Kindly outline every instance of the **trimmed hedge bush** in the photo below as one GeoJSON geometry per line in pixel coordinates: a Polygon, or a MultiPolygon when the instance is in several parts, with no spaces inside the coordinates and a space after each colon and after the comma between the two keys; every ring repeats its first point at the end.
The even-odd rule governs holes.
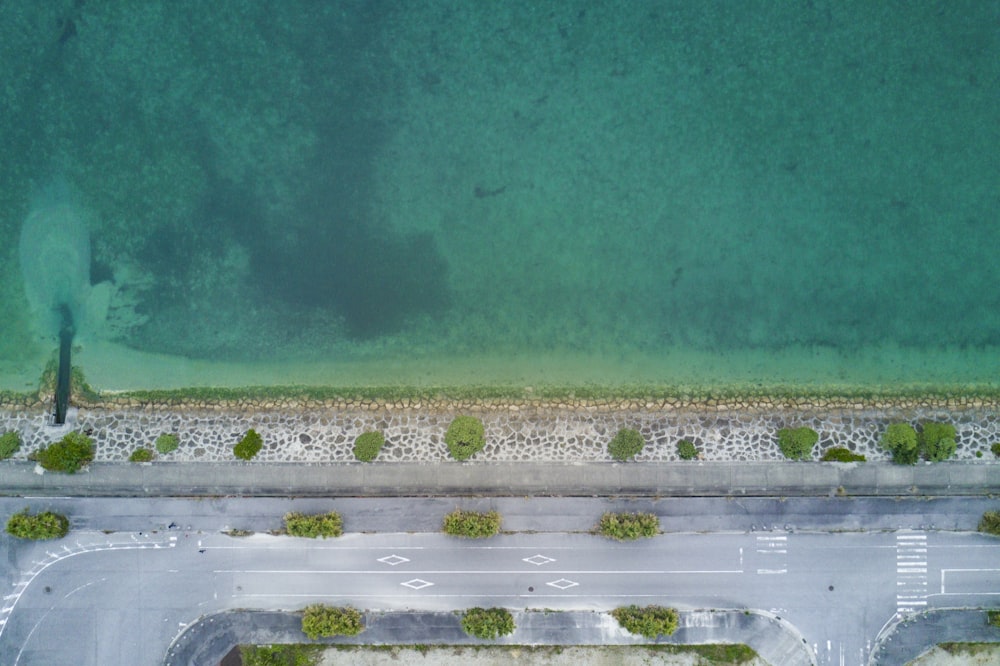
{"type": "Polygon", "coordinates": [[[626,461],[632,459],[641,452],[645,445],[645,441],[641,433],[633,429],[620,429],[608,445],[608,452],[615,460],[622,461],[626,461]]]}
{"type": "Polygon", "coordinates": [[[443,531],[448,535],[466,538],[486,538],[494,536],[499,533],[501,526],[501,516],[497,511],[483,512],[465,511],[457,509],[444,517],[443,524],[443,531]]]}
{"type": "Polygon", "coordinates": [[[931,422],[924,422],[921,426],[918,436],[918,447],[922,456],[929,461],[942,461],[953,456],[957,447],[955,426],[949,423],[931,422]]]}
{"type": "Polygon", "coordinates": [[[1000,442],[996,442],[991,445],[991,451],[995,457],[1000,457],[1000,442]]]}
{"type": "Polygon", "coordinates": [[[462,461],[466,460],[482,450],[485,445],[485,429],[481,420],[471,416],[459,415],[451,422],[445,434],[445,442],[452,457],[457,460],[462,461]]]}
{"type": "Polygon", "coordinates": [[[296,512],[289,512],[284,516],[285,528],[286,533],[292,536],[315,538],[340,537],[343,533],[343,523],[341,515],[336,512],[330,512],[323,514],[304,514],[296,512]]]}
{"type": "Polygon", "coordinates": [[[331,607],[320,604],[316,604],[304,608],[302,620],[302,630],[310,639],[315,640],[321,637],[344,636],[353,636],[362,632],[364,628],[362,614],[357,610],[350,607],[331,607]]]}
{"type": "Polygon", "coordinates": [[[652,605],[644,607],[629,605],[631,606],[615,608],[611,613],[623,628],[631,633],[639,635],[649,639],[655,639],[660,635],[671,635],[677,630],[679,616],[675,609],[652,605]]]}
{"type": "Polygon", "coordinates": [[[828,462],[841,462],[845,463],[854,462],[866,462],[866,457],[862,454],[858,454],[845,447],[832,447],[824,452],[821,461],[828,462]]]}
{"type": "Polygon", "coordinates": [[[620,513],[606,512],[601,518],[597,527],[597,532],[603,536],[621,541],[634,540],[656,536],[659,532],[660,526],[658,516],[652,513],[620,513]]]}
{"type": "Polygon", "coordinates": [[[880,445],[891,453],[893,461],[898,464],[915,464],[919,457],[918,441],[915,429],[909,423],[895,423],[889,425],[880,440],[880,445]]]}
{"type": "Polygon", "coordinates": [[[317,666],[327,646],[311,644],[292,644],[282,645],[240,645],[239,649],[242,666],[317,666]]]}
{"type": "Polygon", "coordinates": [[[506,608],[487,608],[476,607],[467,610],[463,615],[461,621],[461,627],[466,634],[482,639],[493,640],[501,636],[512,634],[516,628],[512,615],[506,608]]]}
{"type": "Polygon", "coordinates": [[[353,454],[357,460],[366,462],[374,460],[379,453],[385,441],[384,435],[380,432],[376,431],[369,431],[361,434],[356,438],[353,447],[353,454]]]}
{"type": "Polygon", "coordinates": [[[30,460],[36,460],[44,469],[72,474],[93,460],[95,450],[92,439],[79,431],[74,431],[66,434],[61,440],[40,449],[29,456],[30,460]]]}
{"type": "Polygon", "coordinates": [[[810,427],[801,427],[797,428],[782,428],[777,432],[779,448],[786,457],[793,460],[804,460],[810,457],[812,449],[819,439],[818,433],[810,427]]]}
{"type": "Polygon", "coordinates": [[[9,431],[0,436],[0,460],[9,458],[19,450],[21,445],[21,438],[19,432],[15,431],[9,431]]]}
{"type": "Polygon", "coordinates": [[[261,436],[251,427],[244,436],[233,448],[234,455],[238,458],[249,461],[257,455],[261,449],[263,444],[261,436]]]}
{"type": "Polygon", "coordinates": [[[677,443],[677,450],[679,457],[683,460],[692,460],[698,457],[699,452],[694,443],[688,440],[682,440],[677,443]]]}
{"type": "Polygon", "coordinates": [[[978,525],[978,531],[992,535],[1000,536],[1000,511],[986,511],[983,515],[978,525]]]}
{"type": "Polygon", "coordinates": [[[27,508],[22,511],[11,516],[8,520],[6,526],[6,533],[21,539],[40,540],[57,539],[66,536],[69,530],[69,521],[66,516],[48,511],[31,516],[27,508]]]}
{"type": "Polygon", "coordinates": [[[155,441],[155,449],[161,454],[167,454],[176,450],[179,445],[179,437],[175,434],[165,433],[158,436],[155,441]]]}
{"type": "Polygon", "coordinates": [[[154,457],[154,454],[152,450],[147,448],[138,448],[133,451],[129,458],[129,462],[143,463],[152,461],[154,457]]]}

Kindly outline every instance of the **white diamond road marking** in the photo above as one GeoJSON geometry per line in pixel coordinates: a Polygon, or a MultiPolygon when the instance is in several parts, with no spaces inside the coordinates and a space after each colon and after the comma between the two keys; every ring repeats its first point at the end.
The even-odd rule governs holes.
{"type": "Polygon", "coordinates": [[[527,558],[523,558],[523,561],[539,566],[556,561],[555,559],[539,554],[527,558]]]}
{"type": "Polygon", "coordinates": [[[430,582],[417,578],[401,583],[402,586],[405,586],[415,590],[418,590],[434,585],[434,583],[430,582]]]}
{"type": "Polygon", "coordinates": [[[579,583],[563,578],[555,581],[545,583],[546,585],[554,587],[558,589],[563,590],[579,585],[579,583]]]}
{"type": "Polygon", "coordinates": [[[384,563],[390,566],[395,566],[402,563],[411,561],[408,558],[402,557],[394,554],[389,556],[378,558],[377,561],[384,563]]]}

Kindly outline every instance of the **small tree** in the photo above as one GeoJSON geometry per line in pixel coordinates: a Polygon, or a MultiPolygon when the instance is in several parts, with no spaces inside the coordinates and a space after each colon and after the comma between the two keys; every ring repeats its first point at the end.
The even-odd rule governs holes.
{"type": "Polygon", "coordinates": [[[66,536],[69,530],[69,521],[66,516],[48,511],[34,515],[30,514],[27,508],[21,512],[12,515],[6,523],[6,532],[19,539],[40,540],[57,539],[66,536]]]}
{"type": "Polygon", "coordinates": [[[175,434],[165,433],[158,436],[155,441],[155,449],[161,454],[167,454],[172,452],[178,448],[179,444],[179,437],[175,434]]]}
{"type": "Polygon", "coordinates": [[[94,447],[92,439],[81,432],[74,431],[67,434],[60,440],[40,449],[28,457],[35,460],[43,467],[48,470],[72,474],[91,462],[94,456],[94,447]]]}
{"type": "Polygon", "coordinates": [[[692,460],[697,458],[699,452],[694,443],[688,440],[682,440],[677,443],[677,449],[679,457],[683,460],[692,460]]]}
{"type": "Polygon", "coordinates": [[[487,608],[476,607],[468,610],[462,615],[461,626],[465,634],[482,639],[493,640],[501,636],[512,634],[516,629],[513,617],[507,609],[501,608],[487,608]]]}
{"type": "Polygon", "coordinates": [[[486,538],[494,536],[499,533],[501,526],[501,515],[495,511],[483,512],[465,511],[457,509],[444,517],[443,524],[443,531],[448,535],[466,538],[486,538]]]}
{"type": "Polygon", "coordinates": [[[988,511],[983,514],[978,526],[978,531],[992,535],[1000,536],[1000,511],[988,511]]]}
{"type": "Polygon", "coordinates": [[[953,424],[934,422],[924,422],[918,434],[918,447],[922,456],[928,461],[942,461],[954,455],[957,447],[956,438],[956,430],[953,424]]]}
{"type": "Polygon", "coordinates": [[[620,429],[608,445],[608,452],[615,460],[622,461],[626,461],[632,459],[641,452],[645,444],[645,440],[639,431],[632,429],[620,429]]]}
{"type": "Polygon", "coordinates": [[[462,461],[466,460],[482,450],[485,445],[485,429],[481,420],[475,417],[462,415],[456,417],[450,424],[445,435],[445,442],[452,457],[457,460],[462,461]]]}
{"type": "Polygon", "coordinates": [[[808,427],[801,427],[797,428],[783,428],[778,431],[778,440],[779,448],[786,457],[793,460],[804,460],[810,456],[812,448],[817,442],[819,437],[816,431],[808,427]]]}
{"type": "Polygon", "coordinates": [[[263,444],[261,436],[251,427],[244,436],[233,448],[234,455],[238,458],[249,461],[257,455],[261,449],[263,444]]]}
{"type": "Polygon", "coordinates": [[[653,537],[659,534],[659,520],[656,514],[650,513],[616,513],[608,512],[603,515],[598,524],[597,529],[598,533],[606,537],[622,541],[653,537]]]}
{"type": "Polygon", "coordinates": [[[679,619],[678,613],[675,609],[652,605],[644,607],[629,605],[631,606],[615,608],[611,613],[623,628],[632,633],[654,640],[660,635],[671,635],[676,631],[679,619]]]}
{"type": "Polygon", "coordinates": [[[359,611],[350,607],[332,607],[318,604],[305,607],[302,619],[302,630],[310,639],[315,640],[321,637],[344,636],[351,636],[359,634],[364,630],[363,619],[359,611]]]}
{"type": "Polygon", "coordinates": [[[370,431],[360,434],[356,439],[353,446],[353,454],[357,460],[367,462],[375,459],[383,446],[385,441],[384,435],[380,432],[374,431],[370,431]]]}
{"type": "Polygon", "coordinates": [[[991,445],[991,451],[995,457],[1000,457],[1000,442],[996,442],[992,444],[991,445]]]}
{"type": "Polygon", "coordinates": [[[340,537],[343,532],[343,524],[341,515],[336,512],[310,515],[294,512],[289,512],[284,516],[285,530],[289,535],[294,536],[313,538],[319,538],[340,537]]]}
{"type": "Polygon", "coordinates": [[[21,438],[18,431],[10,431],[0,435],[0,460],[9,458],[19,450],[21,445],[21,438]]]}
{"type": "Polygon", "coordinates": [[[900,464],[915,464],[919,456],[917,433],[909,423],[895,423],[888,426],[880,441],[880,445],[892,454],[893,462],[900,464]]]}

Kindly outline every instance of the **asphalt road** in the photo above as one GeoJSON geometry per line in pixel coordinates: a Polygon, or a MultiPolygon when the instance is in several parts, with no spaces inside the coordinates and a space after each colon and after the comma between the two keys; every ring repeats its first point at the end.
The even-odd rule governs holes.
{"type": "Polygon", "coordinates": [[[312,603],[349,604],[365,609],[446,611],[478,605],[565,610],[606,610],[625,603],[656,603],[683,608],[748,608],[768,610],[794,625],[822,664],[864,664],[881,630],[898,614],[933,608],[1000,604],[1000,541],[972,533],[931,530],[934,521],[947,520],[945,527],[968,528],[991,503],[974,499],[925,501],[763,500],[673,500],[619,503],[597,500],[480,500],[505,511],[507,529],[565,529],[503,535],[483,542],[456,540],[430,531],[457,501],[415,500],[216,500],[0,500],[8,514],[31,503],[33,510],[71,506],[75,530],[64,540],[37,545],[2,539],[6,592],[0,614],[0,664],[160,664],[171,642],[201,616],[234,608],[296,609],[312,603]],[[351,532],[338,539],[319,541],[259,534],[234,539],[218,532],[227,527],[262,529],[279,526],[274,517],[291,508],[316,511],[333,505],[344,513],[348,530],[378,526],[380,533],[351,532]],[[657,510],[668,535],[623,545],[577,531],[593,525],[602,507],[657,510]],[[860,519],[866,531],[828,531],[856,528],[860,519]],[[131,530],[103,533],[97,528],[131,530]]]}

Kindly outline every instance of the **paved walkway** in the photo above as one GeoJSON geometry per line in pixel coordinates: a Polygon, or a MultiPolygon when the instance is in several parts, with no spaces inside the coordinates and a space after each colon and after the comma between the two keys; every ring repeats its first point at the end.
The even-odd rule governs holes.
{"type": "Polygon", "coordinates": [[[152,496],[216,496],[239,495],[276,496],[424,496],[433,495],[560,496],[824,496],[847,495],[901,496],[982,495],[1000,492],[1000,465],[953,462],[900,466],[889,463],[769,463],[765,462],[673,463],[411,463],[279,464],[257,463],[94,463],[81,473],[70,475],[49,473],[37,474],[33,462],[0,461],[0,493],[13,495],[152,496]]]}

